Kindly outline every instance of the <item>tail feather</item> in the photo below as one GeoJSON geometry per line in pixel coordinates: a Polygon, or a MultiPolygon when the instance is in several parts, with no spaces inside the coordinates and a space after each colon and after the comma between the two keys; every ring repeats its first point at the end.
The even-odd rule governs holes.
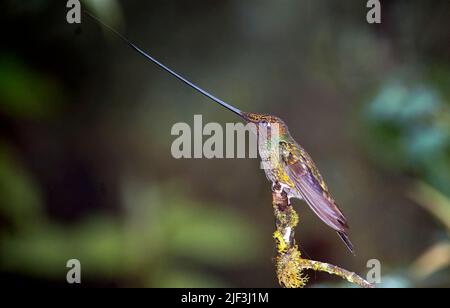
{"type": "Polygon", "coordinates": [[[349,250],[353,255],[355,255],[354,248],[353,250],[353,245],[350,240],[347,234],[344,232],[337,231],[338,234],[349,250]]]}

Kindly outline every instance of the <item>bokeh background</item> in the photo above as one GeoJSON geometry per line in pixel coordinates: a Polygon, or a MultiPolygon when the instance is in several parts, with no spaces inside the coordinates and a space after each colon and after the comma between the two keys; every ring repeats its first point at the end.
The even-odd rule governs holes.
{"type": "MultiPolygon", "coordinates": [[[[274,271],[274,226],[270,187],[256,159],[173,159],[170,153],[172,125],[178,122],[193,123],[193,114],[202,114],[204,122],[234,122],[238,119],[158,69],[85,16],[80,26],[66,23],[66,1],[5,1],[0,4],[2,43],[0,55],[0,266],[1,282],[10,285],[42,284],[66,286],[67,259],[78,258],[82,266],[82,286],[153,287],[278,287],[274,271]]],[[[326,179],[331,190],[349,219],[356,256],[350,255],[338,237],[301,202],[294,203],[301,220],[296,235],[305,256],[336,264],[365,275],[368,259],[380,259],[383,287],[450,286],[450,112],[450,1],[382,1],[382,24],[370,26],[366,21],[366,1],[284,0],[280,1],[196,0],[133,1],[89,0],[84,5],[150,53],[221,98],[247,111],[277,114],[286,121],[294,138],[310,152],[326,179]]],[[[337,278],[310,272],[310,286],[349,286],[337,278]]]]}

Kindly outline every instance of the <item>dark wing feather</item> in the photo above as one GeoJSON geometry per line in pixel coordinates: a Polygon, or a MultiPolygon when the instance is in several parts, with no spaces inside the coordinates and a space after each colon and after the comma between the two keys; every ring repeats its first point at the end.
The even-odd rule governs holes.
{"type": "MultiPolygon", "coordinates": [[[[348,226],[346,218],[326,189],[326,186],[321,184],[314,174],[318,172],[311,159],[303,153],[296,153],[299,155],[292,155],[292,147],[289,151],[282,151],[285,153],[290,153],[288,157],[283,157],[285,171],[294,184],[301,196],[314,212],[323,222],[336,231],[351,252],[353,253],[353,246],[349,239],[347,232],[348,226]],[[310,168],[314,168],[314,172],[310,169],[310,168]]],[[[296,146],[296,150],[302,151],[302,149],[296,146]]]]}

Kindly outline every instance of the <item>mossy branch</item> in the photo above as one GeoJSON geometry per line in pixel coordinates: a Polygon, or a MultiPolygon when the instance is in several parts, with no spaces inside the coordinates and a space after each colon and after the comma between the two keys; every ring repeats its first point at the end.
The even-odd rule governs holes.
{"type": "Polygon", "coordinates": [[[280,185],[276,184],[273,188],[272,194],[273,200],[273,207],[276,220],[276,230],[273,235],[276,241],[277,247],[277,253],[275,259],[277,277],[281,286],[288,288],[301,288],[305,286],[308,280],[307,276],[304,274],[304,270],[311,270],[324,272],[341,277],[351,283],[364,288],[373,288],[374,286],[356,274],[347,270],[341,268],[335,265],[307,259],[303,259],[294,238],[295,233],[294,229],[298,223],[299,219],[297,214],[291,205],[287,196],[280,185]]]}

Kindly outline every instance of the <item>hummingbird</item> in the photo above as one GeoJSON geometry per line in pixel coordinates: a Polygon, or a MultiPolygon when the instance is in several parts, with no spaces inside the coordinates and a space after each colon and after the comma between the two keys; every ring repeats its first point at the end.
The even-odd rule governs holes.
{"type": "Polygon", "coordinates": [[[256,124],[258,135],[261,128],[267,132],[264,137],[259,139],[258,149],[261,157],[269,157],[269,166],[264,168],[267,179],[272,183],[272,188],[279,185],[289,198],[304,200],[318,217],[327,225],[337,233],[351,253],[354,253],[353,245],[348,236],[349,225],[345,216],[334,200],[323,178],[311,157],[294,139],[291,135],[286,124],[278,117],[273,115],[245,112],[216,97],[182,76],[144,51],[113,28],[106,24],[85,10],[87,15],[112,32],[133,49],[150,61],[182,82],[223,107],[236,114],[246,122],[256,124]],[[272,127],[276,127],[278,147],[270,146],[272,127]]]}

